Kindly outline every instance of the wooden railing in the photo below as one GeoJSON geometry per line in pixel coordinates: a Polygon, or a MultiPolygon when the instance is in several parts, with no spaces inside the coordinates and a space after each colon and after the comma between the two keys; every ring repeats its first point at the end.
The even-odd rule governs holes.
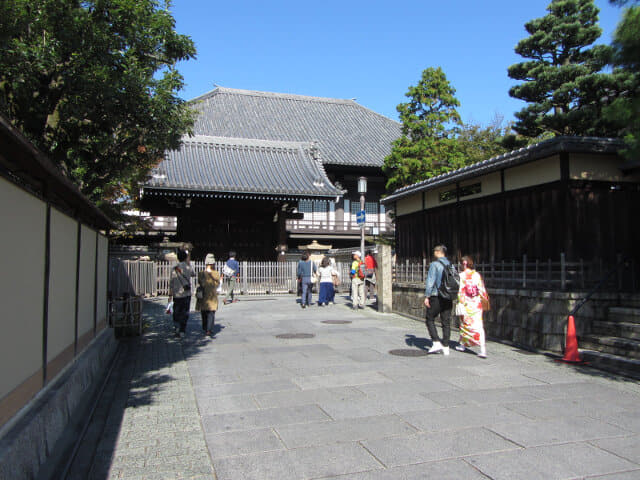
{"type": "MultiPolygon", "coordinates": [[[[475,269],[481,273],[488,288],[523,288],[538,290],[584,291],[592,288],[600,282],[605,272],[609,270],[610,264],[599,259],[591,261],[580,260],[572,262],[566,261],[565,255],[561,253],[559,261],[548,260],[544,261],[537,260],[531,261],[525,256],[520,260],[496,261],[475,264],[475,269]]],[[[393,283],[416,283],[425,284],[429,263],[425,260],[419,261],[402,260],[396,262],[393,268],[393,283]]],[[[631,261],[627,266],[618,270],[601,288],[607,291],[637,291],[637,274],[635,264],[631,261]]]]}

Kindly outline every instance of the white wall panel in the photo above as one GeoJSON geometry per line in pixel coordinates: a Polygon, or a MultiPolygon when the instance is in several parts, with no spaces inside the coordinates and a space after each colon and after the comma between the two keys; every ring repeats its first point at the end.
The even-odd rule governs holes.
{"type": "Polygon", "coordinates": [[[97,299],[97,323],[107,319],[107,291],[108,287],[107,283],[108,277],[108,249],[109,243],[107,238],[99,234],[98,241],[98,276],[97,299]]]}
{"type": "Polygon", "coordinates": [[[43,321],[46,209],[45,203],[0,177],[0,222],[3,226],[3,233],[0,237],[0,250],[2,257],[2,272],[0,276],[0,314],[2,330],[0,337],[0,399],[37,372],[42,367],[42,327],[43,321]]]}
{"type": "Polygon", "coordinates": [[[77,223],[78,222],[52,207],[51,212],[50,267],[49,288],[49,312],[47,362],[52,360],[68,347],[74,343],[75,329],[76,271],[77,245],[77,223]]]}
{"type": "Polygon", "coordinates": [[[78,324],[78,338],[88,332],[93,330],[94,326],[94,319],[95,311],[94,306],[95,266],[96,244],[96,237],[97,233],[93,230],[83,225],[81,229],[80,270],[79,293],[78,324]]]}

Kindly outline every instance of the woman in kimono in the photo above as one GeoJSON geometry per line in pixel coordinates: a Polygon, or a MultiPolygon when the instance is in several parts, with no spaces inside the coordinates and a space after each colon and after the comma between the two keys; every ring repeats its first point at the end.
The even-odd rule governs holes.
{"type": "Polygon", "coordinates": [[[458,297],[458,305],[456,309],[456,313],[461,316],[459,345],[455,348],[460,351],[465,351],[466,347],[480,346],[480,351],[478,356],[486,359],[485,335],[482,316],[484,311],[483,304],[488,307],[488,295],[483,281],[481,276],[477,271],[473,269],[474,264],[473,259],[469,256],[463,256],[462,261],[463,270],[460,274],[460,287],[458,297]]]}

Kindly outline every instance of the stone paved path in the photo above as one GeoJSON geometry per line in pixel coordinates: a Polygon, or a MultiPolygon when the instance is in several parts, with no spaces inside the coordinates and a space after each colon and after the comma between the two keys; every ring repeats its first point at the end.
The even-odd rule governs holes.
{"type": "Polygon", "coordinates": [[[450,356],[397,357],[387,353],[393,349],[418,349],[429,345],[423,324],[395,315],[382,315],[372,310],[353,312],[343,305],[302,310],[291,297],[247,300],[222,308],[217,317],[221,328],[214,340],[201,334],[199,315],[192,312],[187,338],[181,341],[172,338],[161,300],[146,303],[147,331],[141,340],[126,342],[68,478],[269,480],[330,478],[364,480],[401,479],[640,479],[640,383],[587,368],[558,364],[549,358],[494,343],[488,344],[489,359],[483,360],[474,355],[452,351],[450,356]],[[302,339],[279,339],[276,335],[285,333],[308,333],[316,336],[302,339]],[[348,320],[349,324],[325,324],[324,320],[348,320]]]}

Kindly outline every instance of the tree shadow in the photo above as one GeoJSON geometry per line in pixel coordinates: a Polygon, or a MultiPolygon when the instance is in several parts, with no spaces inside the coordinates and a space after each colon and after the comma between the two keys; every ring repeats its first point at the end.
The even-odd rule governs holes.
{"type": "MultiPolygon", "coordinates": [[[[76,454],[65,469],[65,478],[89,478],[100,480],[108,478],[123,424],[134,409],[143,412],[145,407],[163,407],[162,394],[176,378],[172,373],[175,364],[185,361],[214,344],[215,340],[202,333],[199,312],[190,311],[186,339],[175,338],[172,317],[165,312],[166,304],[160,299],[144,299],[143,304],[143,322],[145,329],[141,337],[126,337],[119,339],[118,353],[101,395],[97,402],[84,434],[79,436],[76,454]]],[[[216,323],[213,334],[218,334],[225,328],[224,324],[216,323]]]]}

